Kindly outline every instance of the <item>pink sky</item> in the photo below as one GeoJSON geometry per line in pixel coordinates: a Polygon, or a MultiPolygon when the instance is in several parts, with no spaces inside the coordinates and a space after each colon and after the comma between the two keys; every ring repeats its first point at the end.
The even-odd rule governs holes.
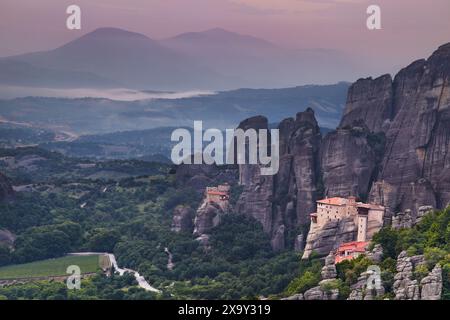
{"type": "Polygon", "coordinates": [[[169,37],[183,32],[204,30],[217,27],[266,39],[282,46],[302,48],[324,48],[340,50],[365,61],[377,59],[380,73],[393,71],[407,62],[427,56],[440,45],[450,41],[450,0],[230,0],[41,0],[37,1],[21,0],[0,0],[0,56],[54,48],[96,28],[106,26],[112,26],[142,33],[154,39],[169,37]],[[65,27],[65,8],[71,4],[78,4],[82,10],[82,31],[68,31],[65,27]],[[371,4],[378,4],[382,10],[382,30],[370,31],[366,29],[366,7],[371,4]]]}

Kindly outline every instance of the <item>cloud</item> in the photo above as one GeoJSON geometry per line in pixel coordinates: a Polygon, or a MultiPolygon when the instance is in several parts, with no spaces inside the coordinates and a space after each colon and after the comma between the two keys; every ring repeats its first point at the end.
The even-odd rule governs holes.
{"type": "Polygon", "coordinates": [[[240,5],[246,8],[252,8],[258,12],[265,13],[287,13],[310,12],[320,11],[327,10],[342,4],[355,4],[360,3],[367,2],[367,0],[275,0],[229,0],[229,1],[240,5]]]}

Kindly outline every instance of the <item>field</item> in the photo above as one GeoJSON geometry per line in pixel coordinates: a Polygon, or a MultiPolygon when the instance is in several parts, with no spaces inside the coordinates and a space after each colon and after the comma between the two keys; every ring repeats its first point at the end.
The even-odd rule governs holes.
{"type": "Polygon", "coordinates": [[[96,272],[99,268],[99,266],[104,264],[104,259],[102,256],[95,255],[91,256],[68,256],[60,258],[44,260],[35,262],[17,265],[13,265],[0,268],[0,279],[8,279],[31,278],[37,277],[60,276],[68,275],[66,272],[67,267],[71,265],[76,265],[80,267],[82,274],[96,272]]]}

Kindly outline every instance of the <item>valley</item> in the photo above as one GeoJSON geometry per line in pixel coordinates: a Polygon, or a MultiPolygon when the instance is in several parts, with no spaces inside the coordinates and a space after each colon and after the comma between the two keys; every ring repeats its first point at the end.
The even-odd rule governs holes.
{"type": "Polygon", "coordinates": [[[117,260],[117,271],[134,270],[128,275],[107,275],[100,273],[83,280],[81,292],[71,292],[61,284],[45,281],[2,286],[0,298],[17,299],[28,297],[43,299],[226,299],[349,300],[395,299],[400,300],[433,300],[449,298],[450,262],[448,258],[449,189],[448,180],[450,136],[448,129],[450,52],[448,44],[440,47],[426,60],[419,60],[404,68],[393,78],[389,75],[358,80],[349,87],[345,107],[338,107],[345,84],[266,90],[245,89],[208,96],[166,100],[122,102],[102,99],[25,98],[0,101],[0,111],[3,118],[17,123],[2,123],[0,158],[0,266],[18,266],[43,260],[60,258],[71,252],[110,252],[117,260]],[[165,140],[174,127],[154,126],[144,120],[146,112],[156,122],[159,116],[186,121],[197,116],[212,124],[224,124],[239,128],[278,128],[280,133],[280,169],[274,176],[262,176],[262,167],[256,164],[225,165],[185,164],[175,166],[164,159],[171,147],[165,140]],[[318,210],[317,204],[338,205],[342,201],[352,201],[349,217],[318,210]],[[51,127],[56,125],[76,131],[78,137],[71,141],[59,141],[51,127]],[[373,266],[379,267],[381,287],[371,291],[366,284],[373,266]]]}

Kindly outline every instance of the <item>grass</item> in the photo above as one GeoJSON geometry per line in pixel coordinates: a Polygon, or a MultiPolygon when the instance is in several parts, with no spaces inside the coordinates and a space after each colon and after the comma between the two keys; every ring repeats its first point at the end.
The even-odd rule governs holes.
{"type": "Polygon", "coordinates": [[[0,279],[8,279],[31,278],[37,277],[60,276],[64,276],[68,275],[66,272],[68,266],[73,265],[79,266],[82,274],[91,273],[96,272],[99,268],[105,264],[104,257],[97,255],[91,256],[67,256],[60,258],[44,260],[23,264],[6,266],[0,268],[0,279]]]}

